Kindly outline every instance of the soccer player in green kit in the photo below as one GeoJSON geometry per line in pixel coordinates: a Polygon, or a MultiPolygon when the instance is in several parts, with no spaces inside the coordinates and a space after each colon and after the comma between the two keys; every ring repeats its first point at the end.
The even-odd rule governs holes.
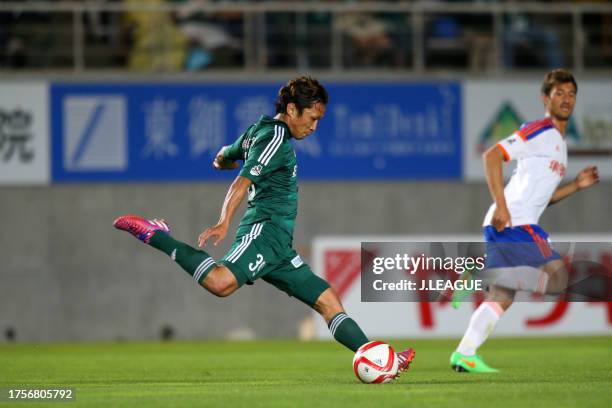
{"type": "MultiPolygon", "coordinates": [[[[240,168],[239,160],[244,162],[238,175],[231,185],[223,203],[219,222],[200,234],[198,241],[200,248],[205,247],[207,240],[213,239],[215,246],[226,237],[231,221],[243,199],[248,195],[248,207],[239,225],[234,243],[229,251],[220,262],[216,262],[203,250],[196,249],[171,237],[170,229],[164,220],[150,220],[134,215],[125,215],[115,220],[114,225],[117,229],[125,230],[151,246],[167,254],[202,286],[214,295],[222,297],[229,296],[245,284],[250,284],[260,278],[315,309],[325,320],[334,338],[353,352],[369,340],[354,320],[346,314],[338,296],[326,281],[314,274],[293,248],[293,231],[297,210],[297,161],[291,139],[301,140],[313,133],[324,114],[328,100],[327,90],[316,80],[310,77],[299,77],[290,81],[279,90],[275,118],[264,115],[231,145],[222,147],[213,162],[214,169],[227,170],[240,168]]],[[[407,370],[415,354],[412,347],[397,354],[400,372],[407,370]]]]}

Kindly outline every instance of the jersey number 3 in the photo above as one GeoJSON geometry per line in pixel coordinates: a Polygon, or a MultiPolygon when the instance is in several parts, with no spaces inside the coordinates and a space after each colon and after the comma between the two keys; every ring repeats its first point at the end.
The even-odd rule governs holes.
{"type": "Polygon", "coordinates": [[[262,264],[264,260],[263,256],[261,254],[257,254],[257,258],[255,263],[249,263],[249,270],[253,272],[261,268],[262,264]]]}

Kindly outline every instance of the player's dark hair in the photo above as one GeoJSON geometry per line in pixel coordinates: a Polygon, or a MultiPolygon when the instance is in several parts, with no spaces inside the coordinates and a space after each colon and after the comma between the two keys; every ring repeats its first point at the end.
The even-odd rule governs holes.
{"type": "Polygon", "coordinates": [[[543,81],[541,89],[541,93],[544,95],[549,96],[553,88],[558,85],[566,83],[572,83],[574,86],[577,93],[578,89],[577,84],[573,74],[569,70],[563,69],[554,69],[546,74],[543,81]]]}
{"type": "Polygon", "coordinates": [[[275,104],[276,113],[287,113],[287,104],[294,103],[300,116],[302,113],[303,109],[312,107],[315,103],[321,103],[327,106],[328,98],[328,94],[325,88],[315,79],[309,76],[301,76],[290,81],[279,90],[278,98],[275,104]]]}

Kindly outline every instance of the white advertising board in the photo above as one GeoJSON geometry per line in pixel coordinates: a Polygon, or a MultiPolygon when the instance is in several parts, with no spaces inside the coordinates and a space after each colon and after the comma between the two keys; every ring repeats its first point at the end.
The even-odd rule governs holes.
{"type": "Polygon", "coordinates": [[[49,145],[49,131],[48,84],[44,82],[0,82],[0,185],[29,184],[46,184],[50,182],[49,145]]]}
{"type": "MultiPolygon", "coordinates": [[[[484,150],[501,139],[511,134],[523,124],[544,117],[544,109],[540,93],[541,82],[537,81],[514,80],[502,81],[471,80],[464,82],[463,93],[463,142],[464,180],[473,181],[485,180],[481,155],[484,150]]],[[[569,158],[567,177],[573,177],[583,168],[589,165],[595,165],[599,167],[601,179],[612,179],[612,98],[612,81],[579,81],[576,108],[567,128],[566,139],[568,144],[569,158]]]]}
{"type": "MultiPolygon", "coordinates": [[[[438,235],[434,236],[389,236],[317,237],[313,243],[313,270],[328,281],[338,293],[348,314],[353,317],[371,338],[406,338],[461,337],[475,308],[475,303],[464,303],[456,310],[448,303],[410,302],[362,302],[360,273],[361,261],[361,242],[480,242],[482,237],[473,235],[458,236],[438,235]]],[[[516,302],[496,325],[495,336],[593,335],[612,335],[612,302],[522,302],[516,302]]],[[[559,234],[554,237],[556,242],[612,242],[612,235],[571,235],[559,234]]],[[[315,337],[327,339],[331,336],[323,320],[318,315],[315,319],[315,337]]]]}

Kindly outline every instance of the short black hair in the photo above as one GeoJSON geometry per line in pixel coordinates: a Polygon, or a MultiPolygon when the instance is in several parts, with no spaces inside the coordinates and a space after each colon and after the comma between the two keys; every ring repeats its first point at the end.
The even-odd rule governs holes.
{"type": "Polygon", "coordinates": [[[303,109],[311,107],[317,103],[321,103],[327,106],[328,98],[328,94],[325,88],[315,79],[309,76],[302,76],[291,80],[284,85],[279,91],[277,100],[275,104],[276,113],[287,113],[287,104],[294,103],[301,116],[303,109]]]}
{"type": "Polygon", "coordinates": [[[566,83],[572,83],[574,86],[577,93],[578,89],[577,84],[573,74],[569,70],[563,69],[554,69],[546,74],[543,81],[541,88],[542,95],[550,96],[550,93],[555,86],[566,83]]]}

